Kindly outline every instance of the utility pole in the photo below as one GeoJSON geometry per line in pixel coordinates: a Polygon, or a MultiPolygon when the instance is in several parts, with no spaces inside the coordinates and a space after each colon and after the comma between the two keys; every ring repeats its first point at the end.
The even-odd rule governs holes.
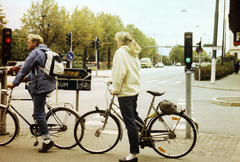
{"type": "Polygon", "coordinates": [[[217,41],[218,25],[218,20],[219,10],[218,12],[219,4],[219,0],[216,0],[215,16],[214,29],[213,44],[213,50],[212,63],[211,78],[211,84],[215,84],[216,74],[216,53],[217,41]]]}

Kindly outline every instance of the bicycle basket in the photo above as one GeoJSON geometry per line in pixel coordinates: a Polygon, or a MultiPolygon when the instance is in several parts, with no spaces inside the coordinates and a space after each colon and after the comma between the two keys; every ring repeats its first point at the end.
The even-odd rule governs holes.
{"type": "Polygon", "coordinates": [[[160,102],[157,107],[158,108],[162,111],[162,113],[167,115],[174,114],[176,111],[177,113],[177,105],[176,105],[170,101],[164,100],[160,102]]]}

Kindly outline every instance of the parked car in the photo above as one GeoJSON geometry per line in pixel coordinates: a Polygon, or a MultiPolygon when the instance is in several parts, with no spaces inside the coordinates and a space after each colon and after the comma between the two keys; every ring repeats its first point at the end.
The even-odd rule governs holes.
{"type": "MultiPolygon", "coordinates": [[[[198,63],[194,62],[193,62],[191,66],[191,67],[190,71],[194,71],[193,72],[198,68],[199,68],[198,63]]],[[[184,69],[185,73],[187,70],[185,66],[184,69]]]]}
{"type": "Polygon", "coordinates": [[[157,63],[155,66],[155,68],[164,68],[164,64],[161,62],[162,63],[157,63]]]}
{"type": "Polygon", "coordinates": [[[179,62],[175,64],[177,65],[175,66],[181,66],[181,63],[179,62]]]}
{"type": "Polygon", "coordinates": [[[152,64],[151,59],[149,58],[141,58],[140,63],[141,61],[141,68],[151,68],[152,64]]]}
{"type": "Polygon", "coordinates": [[[7,73],[13,76],[16,76],[19,71],[24,63],[24,61],[9,61],[7,64],[7,73]]]}

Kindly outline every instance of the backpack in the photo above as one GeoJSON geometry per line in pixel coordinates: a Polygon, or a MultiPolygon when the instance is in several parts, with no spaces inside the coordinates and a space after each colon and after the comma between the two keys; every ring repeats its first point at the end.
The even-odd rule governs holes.
{"type": "Polygon", "coordinates": [[[40,69],[44,71],[45,74],[51,77],[56,77],[54,76],[62,75],[64,71],[64,66],[59,55],[56,53],[52,51],[44,51],[46,56],[46,60],[44,68],[43,68],[38,65],[37,65],[40,69]]]}

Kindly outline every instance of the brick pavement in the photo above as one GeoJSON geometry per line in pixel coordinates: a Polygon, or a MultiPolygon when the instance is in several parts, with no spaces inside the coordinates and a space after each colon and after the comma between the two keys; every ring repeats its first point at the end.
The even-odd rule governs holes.
{"type": "Polygon", "coordinates": [[[203,156],[209,156],[222,159],[234,159],[238,158],[240,161],[240,156],[235,155],[237,154],[236,149],[240,141],[240,136],[224,135],[215,134],[199,133],[198,135],[198,139],[195,147],[191,153],[192,154],[203,156]]]}

